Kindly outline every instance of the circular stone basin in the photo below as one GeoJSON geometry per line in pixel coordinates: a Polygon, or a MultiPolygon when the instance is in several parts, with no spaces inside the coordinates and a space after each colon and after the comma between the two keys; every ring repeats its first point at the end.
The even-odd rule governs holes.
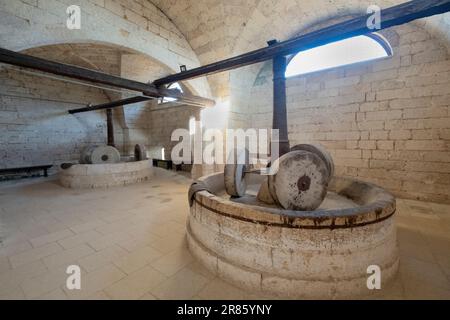
{"type": "Polygon", "coordinates": [[[263,294],[287,298],[343,298],[370,294],[367,283],[373,272],[369,267],[375,265],[381,269],[381,287],[385,286],[397,271],[399,259],[396,238],[396,229],[393,217],[395,210],[395,198],[383,189],[372,184],[348,178],[334,177],[330,183],[326,199],[318,210],[308,212],[284,210],[258,201],[256,195],[264,177],[253,175],[248,180],[249,188],[245,197],[232,199],[225,193],[223,173],[216,173],[199,179],[209,191],[200,191],[195,194],[187,226],[187,236],[189,248],[193,255],[214,274],[244,289],[263,294]]]}
{"type": "Polygon", "coordinates": [[[151,160],[145,160],[143,161],[135,161],[116,163],[94,164],[76,164],[67,169],[61,169],[59,172],[59,180],[61,185],[68,188],[80,189],[87,188],[100,188],[125,185],[137,183],[148,180],[153,174],[151,160]]]}

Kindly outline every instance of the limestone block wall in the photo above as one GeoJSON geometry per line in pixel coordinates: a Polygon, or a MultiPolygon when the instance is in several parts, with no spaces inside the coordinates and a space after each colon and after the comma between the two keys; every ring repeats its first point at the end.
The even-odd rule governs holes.
{"type": "MultiPolygon", "coordinates": [[[[173,102],[161,103],[157,100],[150,101],[131,105],[123,108],[123,120],[125,153],[132,154],[136,143],[142,143],[146,145],[150,157],[159,159],[163,157],[161,153],[163,147],[165,152],[165,159],[171,159],[171,151],[173,147],[177,142],[171,142],[171,136],[173,131],[179,128],[189,129],[189,122],[192,116],[200,121],[200,108],[183,105],[173,102]]],[[[144,82],[156,79],[167,73],[167,68],[147,57],[137,54],[125,54],[121,56],[121,76],[126,78],[144,82]]],[[[185,92],[192,92],[192,87],[186,87],[183,82],[182,86],[185,92]]]]}
{"type": "Polygon", "coordinates": [[[171,141],[171,137],[173,130],[180,128],[189,130],[189,122],[192,116],[198,121],[201,119],[201,108],[184,105],[171,105],[170,103],[165,105],[155,106],[150,113],[149,136],[149,150],[153,150],[151,156],[155,158],[161,158],[161,154],[160,152],[161,148],[165,148],[165,159],[171,159],[171,153],[172,149],[179,141],[171,141]]]}
{"type": "MultiPolygon", "coordinates": [[[[0,46],[12,50],[21,51],[37,56],[146,82],[179,70],[179,64],[186,64],[190,69],[199,65],[196,55],[179,30],[164,14],[149,1],[109,0],[82,0],[75,3],[81,7],[82,17],[81,30],[69,30],[66,26],[66,9],[73,2],[62,0],[46,0],[38,1],[5,0],[0,2],[0,46]]],[[[0,167],[10,167],[76,161],[82,149],[89,144],[106,144],[106,119],[104,111],[72,115],[67,115],[67,110],[82,107],[88,103],[97,104],[124,98],[125,93],[86,87],[19,72],[14,68],[1,65],[0,73],[0,167]]],[[[114,109],[115,144],[123,154],[130,154],[136,143],[144,143],[149,147],[151,130],[162,128],[157,119],[152,120],[150,114],[151,102],[114,109]],[[152,128],[152,121],[159,124],[152,128]]],[[[164,128],[170,132],[176,128],[188,126],[190,115],[177,116],[175,109],[170,111],[171,117],[164,128]],[[172,120],[181,118],[179,123],[172,120]]],[[[185,84],[192,93],[209,96],[209,89],[205,79],[196,79],[185,84]]],[[[164,144],[157,139],[154,143],[159,147],[164,144]]]]}
{"type": "Polygon", "coordinates": [[[0,67],[0,168],[48,164],[57,164],[74,160],[78,160],[83,147],[90,144],[106,144],[106,118],[104,112],[94,112],[88,117],[68,115],[67,110],[84,106],[83,101],[91,101],[95,103],[104,103],[108,101],[101,90],[77,85],[69,85],[56,80],[46,79],[21,73],[12,69],[0,67]]]}
{"type": "MultiPolygon", "coordinates": [[[[114,110],[120,120],[124,134],[123,138],[124,154],[133,154],[135,144],[138,143],[146,145],[148,150],[149,143],[150,107],[154,104],[152,100],[135,104],[114,110]]],[[[122,54],[120,61],[121,70],[120,75],[125,78],[143,82],[148,82],[156,79],[167,73],[167,68],[151,58],[138,54],[122,54]]],[[[122,100],[131,96],[128,93],[121,96],[122,100]]]]}
{"type": "MultiPolygon", "coordinates": [[[[322,144],[333,154],[338,175],[351,176],[374,182],[403,197],[450,203],[450,57],[447,41],[426,31],[419,22],[398,27],[383,33],[393,47],[394,55],[390,58],[294,77],[287,80],[289,138],[292,144],[307,142],[317,142],[322,144]]],[[[272,119],[272,80],[271,63],[237,72],[235,78],[253,78],[251,89],[236,85],[239,89],[232,99],[234,105],[231,117],[234,126],[244,125],[255,128],[270,128],[272,119]]]]}
{"type": "MultiPolygon", "coordinates": [[[[106,116],[104,110],[73,115],[67,114],[67,110],[82,107],[88,103],[97,104],[129,97],[129,92],[122,94],[115,91],[103,90],[41,77],[16,68],[4,65],[0,72],[0,128],[2,133],[1,142],[1,167],[10,167],[60,163],[77,161],[82,149],[90,144],[106,144],[106,116]]],[[[170,139],[172,131],[178,128],[189,128],[189,121],[191,117],[199,118],[200,109],[172,103],[159,105],[156,100],[113,109],[115,144],[124,156],[133,154],[135,144],[142,143],[151,151],[159,150],[151,156],[161,158],[161,149],[165,148],[166,158],[170,158],[172,143],[170,139]]],[[[77,65],[144,82],[161,76],[167,69],[155,60],[116,47],[93,44],[71,44],[50,46],[27,50],[26,53],[48,59],[77,65]]]]}
{"type": "MultiPolygon", "coordinates": [[[[120,95],[113,91],[108,91],[95,87],[84,86],[76,83],[57,80],[53,75],[49,78],[40,76],[34,71],[21,69],[3,64],[0,70],[0,121],[1,141],[2,145],[0,167],[12,167],[45,164],[52,164],[57,165],[62,162],[72,162],[77,161],[83,148],[92,144],[106,144],[106,115],[104,110],[95,112],[72,115],[68,114],[67,110],[86,106],[87,103],[97,104],[119,99],[120,95]]],[[[93,44],[67,44],[47,46],[26,50],[26,53],[34,56],[84,67],[115,75],[120,74],[120,56],[122,52],[118,47],[93,44]]],[[[115,120],[115,128],[116,146],[122,151],[122,138],[123,134],[121,125],[115,120]]]]}

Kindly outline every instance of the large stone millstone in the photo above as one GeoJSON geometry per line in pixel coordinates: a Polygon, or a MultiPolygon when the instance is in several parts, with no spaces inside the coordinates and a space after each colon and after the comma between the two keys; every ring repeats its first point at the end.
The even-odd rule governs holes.
{"type": "Polygon", "coordinates": [[[273,162],[272,168],[278,171],[275,174],[268,177],[269,192],[276,203],[285,209],[292,210],[308,211],[317,209],[326,197],[329,176],[329,172],[326,164],[316,153],[300,150],[298,151],[292,151],[282,156],[273,162]]]}
{"type": "Polygon", "coordinates": [[[235,197],[240,197],[244,196],[247,188],[247,183],[245,179],[246,172],[249,168],[249,153],[247,149],[243,149],[239,150],[233,150],[233,154],[231,154],[224,169],[224,182],[226,191],[230,196],[235,197]]]}
{"type": "Polygon", "coordinates": [[[113,163],[117,163],[121,161],[120,153],[117,149],[111,146],[92,146],[85,149],[82,153],[80,161],[81,164],[98,164],[113,163]]]}
{"type": "Polygon", "coordinates": [[[275,203],[270,193],[268,183],[268,177],[265,177],[263,181],[257,194],[257,198],[258,200],[270,205],[275,203]]]}
{"type": "Polygon", "coordinates": [[[134,149],[134,153],[135,161],[140,161],[147,160],[147,153],[145,145],[141,144],[136,144],[134,149]]]}
{"type": "Polygon", "coordinates": [[[299,151],[301,150],[310,152],[315,154],[321,158],[325,163],[327,167],[329,173],[328,178],[328,183],[334,175],[335,169],[334,162],[330,153],[323,147],[319,145],[315,144],[299,144],[292,147],[290,151],[299,151]]]}

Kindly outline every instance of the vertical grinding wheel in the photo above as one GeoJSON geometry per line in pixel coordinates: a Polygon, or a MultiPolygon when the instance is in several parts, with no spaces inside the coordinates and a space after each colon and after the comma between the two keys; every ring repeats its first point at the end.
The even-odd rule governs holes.
{"type": "Polygon", "coordinates": [[[98,147],[99,146],[89,146],[85,148],[84,149],[81,154],[80,160],[80,164],[91,164],[91,155],[94,149],[98,147]]]}
{"type": "Polygon", "coordinates": [[[257,199],[267,204],[273,204],[275,203],[269,191],[268,181],[268,177],[264,177],[264,180],[261,185],[257,195],[257,199]]]}
{"type": "Polygon", "coordinates": [[[279,169],[276,174],[268,177],[269,192],[276,203],[285,209],[306,211],[318,208],[325,198],[327,191],[329,173],[325,162],[317,155],[311,152],[300,150],[302,151],[292,151],[285,154],[271,164],[279,169]]]}
{"type": "Polygon", "coordinates": [[[141,144],[136,144],[134,149],[134,153],[135,161],[140,161],[147,160],[147,153],[145,145],[141,144]]]}
{"type": "Polygon", "coordinates": [[[249,157],[249,153],[247,149],[243,149],[241,150],[234,150],[234,155],[233,159],[228,159],[227,163],[224,170],[224,179],[225,187],[227,194],[233,197],[240,197],[244,196],[247,188],[247,183],[245,179],[245,173],[248,169],[249,157]]]}
{"type": "Polygon", "coordinates": [[[327,167],[329,173],[328,178],[328,183],[334,175],[335,168],[334,167],[334,163],[330,153],[323,147],[319,145],[315,144],[299,144],[292,147],[290,151],[299,151],[301,150],[310,152],[315,154],[321,158],[325,163],[327,167]]]}
{"type": "Polygon", "coordinates": [[[85,149],[82,154],[80,161],[80,163],[89,164],[119,163],[120,161],[120,155],[119,151],[115,148],[111,146],[93,146],[85,149]]]}

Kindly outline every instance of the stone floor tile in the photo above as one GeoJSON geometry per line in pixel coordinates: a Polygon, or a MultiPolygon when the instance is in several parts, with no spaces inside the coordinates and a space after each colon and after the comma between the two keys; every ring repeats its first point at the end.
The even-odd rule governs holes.
{"type": "Polygon", "coordinates": [[[145,294],[138,299],[140,300],[159,300],[156,297],[149,293],[147,293],[145,294]]]}
{"type": "Polygon", "coordinates": [[[20,241],[22,242],[17,242],[13,244],[1,247],[0,248],[0,257],[6,257],[18,254],[25,251],[32,249],[32,248],[31,244],[27,241],[20,241]]]}
{"type": "Polygon", "coordinates": [[[79,234],[79,233],[83,233],[104,225],[106,225],[106,222],[103,221],[98,219],[93,219],[93,220],[72,226],[70,228],[73,232],[79,234]]]}
{"type": "Polygon", "coordinates": [[[216,278],[210,282],[198,293],[198,297],[202,299],[209,300],[238,300],[245,299],[246,292],[237,288],[218,278],[216,278]]]}
{"type": "Polygon", "coordinates": [[[89,245],[97,251],[103,250],[104,249],[112,245],[120,243],[124,241],[132,239],[131,235],[124,231],[120,231],[118,232],[112,233],[107,235],[99,236],[101,237],[96,237],[88,242],[89,245]]]}
{"type": "Polygon", "coordinates": [[[35,261],[46,257],[61,251],[63,250],[61,246],[56,243],[51,243],[46,245],[36,248],[31,249],[15,255],[9,257],[12,267],[15,268],[22,265],[28,264],[35,261]]]}
{"type": "Polygon", "coordinates": [[[151,247],[146,246],[137,249],[134,251],[114,260],[114,264],[127,274],[130,274],[138,270],[156,260],[162,256],[162,253],[151,247]]]}
{"type": "Polygon", "coordinates": [[[151,263],[151,266],[157,270],[168,276],[172,276],[187,265],[193,261],[193,257],[192,256],[187,249],[183,248],[182,247],[163,256],[151,263]]]}
{"type": "Polygon", "coordinates": [[[46,234],[36,238],[33,238],[29,240],[33,247],[37,247],[66,238],[70,236],[74,235],[74,233],[68,229],[64,229],[59,231],[46,234]]]}
{"type": "Polygon", "coordinates": [[[201,275],[193,271],[188,268],[184,268],[174,275],[160,284],[160,285],[150,291],[150,293],[159,299],[168,300],[166,299],[177,300],[190,299],[198,294],[207,284],[209,280],[201,275]]]}
{"type": "Polygon", "coordinates": [[[66,267],[61,267],[50,270],[43,274],[26,280],[21,283],[21,287],[25,295],[29,299],[35,299],[48,294],[66,285],[66,281],[68,276],[69,276],[66,272],[66,267]]]}
{"type": "Polygon", "coordinates": [[[75,264],[77,260],[95,252],[92,248],[85,244],[66,250],[62,251],[50,256],[46,257],[42,259],[45,265],[50,269],[61,266],[65,266],[66,267],[70,265],[75,264]]]}
{"type": "Polygon", "coordinates": [[[157,271],[149,266],[147,266],[137,271],[132,273],[124,278],[120,280],[111,286],[105,289],[106,294],[114,299],[137,299],[143,296],[149,291],[157,286],[167,279],[165,275],[157,271]]]}
{"type": "Polygon", "coordinates": [[[121,258],[127,254],[126,250],[116,245],[111,246],[106,248],[102,250],[86,256],[78,260],[78,264],[84,269],[89,272],[90,272],[111,263],[112,262],[121,258]]]}
{"type": "Polygon", "coordinates": [[[44,265],[42,261],[39,260],[28,264],[22,265],[16,268],[12,269],[0,274],[0,291],[6,287],[12,287],[20,285],[24,281],[30,278],[46,273],[48,270],[46,266],[44,265]]]}
{"type": "Polygon", "coordinates": [[[111,300],[111,298],[103,291],[99,291],[95,293],[87,298],[87,300],[111,300]]]}
{"type": "Polygon", "coordinates": [[[69,290],[65,287],[64,290],[67,295],[70,299],[85,299],[93,296],[96,292],[101,291],[110,286],[121,279],[127,276],[115,266],[111,264],[98,269],[97,269],[92,272],[88,273],[82,273],[81,278],[81,290],[69,290]]]}
{"type": "MultiPolygon", "coordinates": [[[[191,181],[173,173],[162,178],[156,177],[150,182],[125,187],[93,190],[72,190],[63,188],[50,179],[25,180],[10,187],[1,186],[0,223],[0,299],[123,299],[202,299],[220,298],[227,299],[266,299],[271,298],[257,293],[248,293],[216,277],[191,256],[186,245],[185,226],[189,211],[185,195],[191,181]],[[68,290],[65,286],[67,275],[64,271],[68,264],[78,264],[82,269],[82,291],[68,290]],[[52,201],[48,201],[49,194],[53,196],[52,201]],[[22,195],[25,187],[27,196],[22,195]]],[[[380,291],[370,295],[368,299],[450,299],[450,205],[431,203],[397,198],[396,222],[398,227],[398,240],[401,256],[399,273],[394,281],[380,291]]]]}
{"type": "Polygon", "coordinates": [[[46,294],[39,297],[39,300],[67,300],[68,298],[67,296],[62,289],[58,288],[46,294]]]}
{"type": "Polygon", "coordinates": [[[94,230],[90,230],[64,239],[63,240],[59,240],[58,242],[63,248],[68,249],[81,245],[102,237],[102,234],[101,234],[94,230]]]}

